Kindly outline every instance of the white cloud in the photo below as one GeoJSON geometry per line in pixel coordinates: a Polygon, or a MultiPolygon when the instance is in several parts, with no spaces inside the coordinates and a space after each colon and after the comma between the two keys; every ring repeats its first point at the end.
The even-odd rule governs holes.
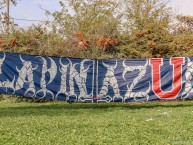
{"type": "Polygon", "coordinates": [[[173,0],[169,3],[171,4],[169,5],[173,7],[175,12],[178,14],[188,15],[192,15],[193,17],[193,0],[173,0]]]}

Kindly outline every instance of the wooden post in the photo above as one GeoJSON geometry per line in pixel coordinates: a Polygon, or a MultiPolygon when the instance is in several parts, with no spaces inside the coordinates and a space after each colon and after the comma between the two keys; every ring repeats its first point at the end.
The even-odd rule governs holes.
{"type": "Polygon", "coordinates": [[[6,31],[8,34],[9,30],[9,25],[10,21],[9,23],[10,18],[9,14],[10,16],[10,0],[7,0],[7,13],[6,26],[6,31]]]}

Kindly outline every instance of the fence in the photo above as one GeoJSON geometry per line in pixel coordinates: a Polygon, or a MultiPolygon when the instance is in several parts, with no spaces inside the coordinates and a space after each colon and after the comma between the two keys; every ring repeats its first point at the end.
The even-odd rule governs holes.
{"type": "Polygon", "coordinates": [[[140,59],[110,60],[100,60],[84,59],[70,58],[48,57],[38,56],[7,53],[0,53],[0,94],[12,94],[20,96],[62,100],[67,100],[85,102],[129,102],[138,101],[161,100],[166,99],[170,100],[175,99],[191,98],[193,91],[192,86],[193,66],[192,57],[162,58],[140,59]]]}

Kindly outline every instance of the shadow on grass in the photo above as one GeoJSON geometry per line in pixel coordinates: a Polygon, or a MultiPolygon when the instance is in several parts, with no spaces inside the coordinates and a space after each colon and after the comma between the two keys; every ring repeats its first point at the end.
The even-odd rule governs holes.
{"type": "Polygon", "coordinates": [[[56,116],[61,114],[64,113],[67,115],[75,115],[81,113],[82,115],[83,111],[84,111],[91,114],[93,113],[97,113],[97,110],[100,114],[103,110],[109,109],[109,111],[112,111],[112,109],[116,109],[120,108],[128,110],[144,109],[159,108],[166,108],[193,107],[193,101],[173,101],[155,102],[151,101],[153,102],[139,103],[78,103],[68,104],[64,102],[42,103],[38,103],[34,104],[30,103],[26,103],[25,106],[23,105],[20,106],[16,105],[5,107],[0,109],[0,118],[3,117],[9,117],[30,116],[30,115],[37,116],[43,115],[52,116],[56,116]]]}

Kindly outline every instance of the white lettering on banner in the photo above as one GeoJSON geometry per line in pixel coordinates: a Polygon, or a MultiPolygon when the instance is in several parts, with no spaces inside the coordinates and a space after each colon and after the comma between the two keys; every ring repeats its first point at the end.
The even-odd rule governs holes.
{"type": "Polygon", "coordinates": [[[22,58],[20,54],[20,60],[22,61],[23,67],[19,70],[17,66],[16,65],[16,69],[19,74],[19,76],[16,82],[15,90],[19,90],[19,89],[23,88],[24,84],[25,83],[29,84],[29,86],[24,95],[26,95],[29,91],[33,92],[34,95],[30,97],[36,96],[35,95],[35,87],[33,79],[33,72],[36,68],[37,69],[38,66],[37,65],[34,69],[32,66],[32,62],[30,61],[26,61],[23,59],[22,58]]]}
{"type": "Polygon", "coordinates": [[[43,62],[42,71],[42,75],[40,83],[41,89],[37,91],[36,95],[41,92],[43,92],[43,96],[40,98],[44,98],[47,93],[51,94],[53,99],[54,99],[54,95],[52,91],[51,93],[51,91],[47,89],[46,78],[46,73],[48,72],[50,74],[50,78],[48,84],[50,84],[54,79],[57,73],[57,66],[53,59],[49,57],[48,58],[50,59],[51,63],[51,65],[49,69],[48,70],[47,63],[46,59],[40,56],[37,56],[41,58],[42,58],[43,62]]]}
{"type": "MultiPolygon", "coordinates": [[[[8,87],[9,88],[13,89],[13,94],[15,92],[14,83],[15,79],[15,75],[14,78],[11,82],[7,79],[6,81],[2,82],[0,82],[0,87],[5,87],[6,88],[6,92],[8,87]]],[[[6,55],[7,54],[3,53],[4,54],[3,58],[0,59],[0,74],[2,74],[2,66],[6,57],[6,55]]]]}
{"type": "Polygon", "coordinates": [[[185,89],[183,93],[182,92],[182,97],[187,98],[190,93],[193,93],[193,90],[191,82],[193,74],[193,61],[192,63],[188,57],[187,58],[187,62],[188,60],[187,65],[187,69],[185,75],[185,82],[184,80],[185,85],[185,89]]]}
{"type": "Polygon", "coordinates": [[[0,58],[0,74],[2,74],[2,66],[6,56],[4,52],[4,56],[1,60],[0,58]]]}
{"type": "Polygon", "coordinates": [[[86,87],[86,80],[88,71],[90,66],[88,66],[85,70],[84,65],[84,63],[87,61],[91,61],[93,60],[85,59],[80,63],[80,73],[77,71],[75,67],[78,63],[72,64],[72,63],[69,59],[70,63],[70,77],[69,82],[70,88],[69,97],[71,96],[75,96],[78,100],[83,101],[85,101],[80,98],[82,97],[92,97],[90,93],[90,95],[88,95],[86,87]],[[78,97],[77,96],[75,93],[74,88],[74,79],[75,81],[78,86],[80,93],[78,97]]]}
{"type": "Polygon", "coordinates": [[[147,90],[144,92],[132,92],[133,88],[137,85],[141,78],[145,75],[148,64],[148,60],[146,60],[146,64],[143,66],[126,66],[125,61],[124,59],[123,64],[124,70],[122,76],[124,79],[125,81],[126,79],[125,80],[125,75],[127,72],[131,72],[137,70],[139,70],[140,71],[138,75],[133,81],[130,86],[131,87],[127,86],[128,89],[125,95],[124,100],[128,99],[129,98],[134,98],[135,101],[137,101],[136,97],[137,98],[142,97],[146,97],[146,98],[148,102],[149,97],[148,93],[149,93],[151,88],[150,87],[150,83],[149,81],[149,86],[148,90],[147,90]]]}
{"type": "Polygon", "coordinates": [[[104,99],[104,100],[108,99],[107,102],[111,101],[113,99],[114,100],[116,98],[120,98],[122,99],[121,95],[120,97],[120,92],[117,80],[115,76],[115,70],[117,66],[117,61],[116,59],[116,64],[113,66],[108,65],[103,62],[102,61],[103,65],[104,66],[105,66],[107,70],[106,75],[105,73],[105,78],[104,78],[102,87],[99,94],[100,100],[98,100],[98,102],[104,99]],[[113,95],[112,99],[111,98],[108,94],[107,96],[108,90],[108,86],[111,86],[112,87],[114,92],[114,97],[113,95]]]}
{"type": "Polygon", "coordinates": [[[58,95],[61,94],[65,94],[66,96],[67,97],[68,97],[67,88],[66,84],[67,86],[67,71],[69,64],[65,65],[62,63],[61,58],[60,59],[60,63],[61,67],[59,68],[59,72],[60,71],[62,75],[61,76],[61,83],[59,92],[56,94],[55,99],[57,99],[58,95]]]}
{"type": "Polygon", "coordinates": [[[23,55],[10,55],[6,53],[0,53],[0,88],[2,93],[9,94],[14,93],[17,95],[32,97],[58,99],[73,101],[90,102],[109,102],[113,101],[118,102],[141,101],[161,99],[171,99],[192,97],[191,92],[193,95],[193,62],[191,61],[192,57],[187,57],[186,65],[184,62],[185,58],[172,58],[168,59],[158,58],[152,58],[138,61],[122,60],[112,60],[110,61],[106,60],[79,59],[57,58],[38,56],[30,57],[23,55]]]}

